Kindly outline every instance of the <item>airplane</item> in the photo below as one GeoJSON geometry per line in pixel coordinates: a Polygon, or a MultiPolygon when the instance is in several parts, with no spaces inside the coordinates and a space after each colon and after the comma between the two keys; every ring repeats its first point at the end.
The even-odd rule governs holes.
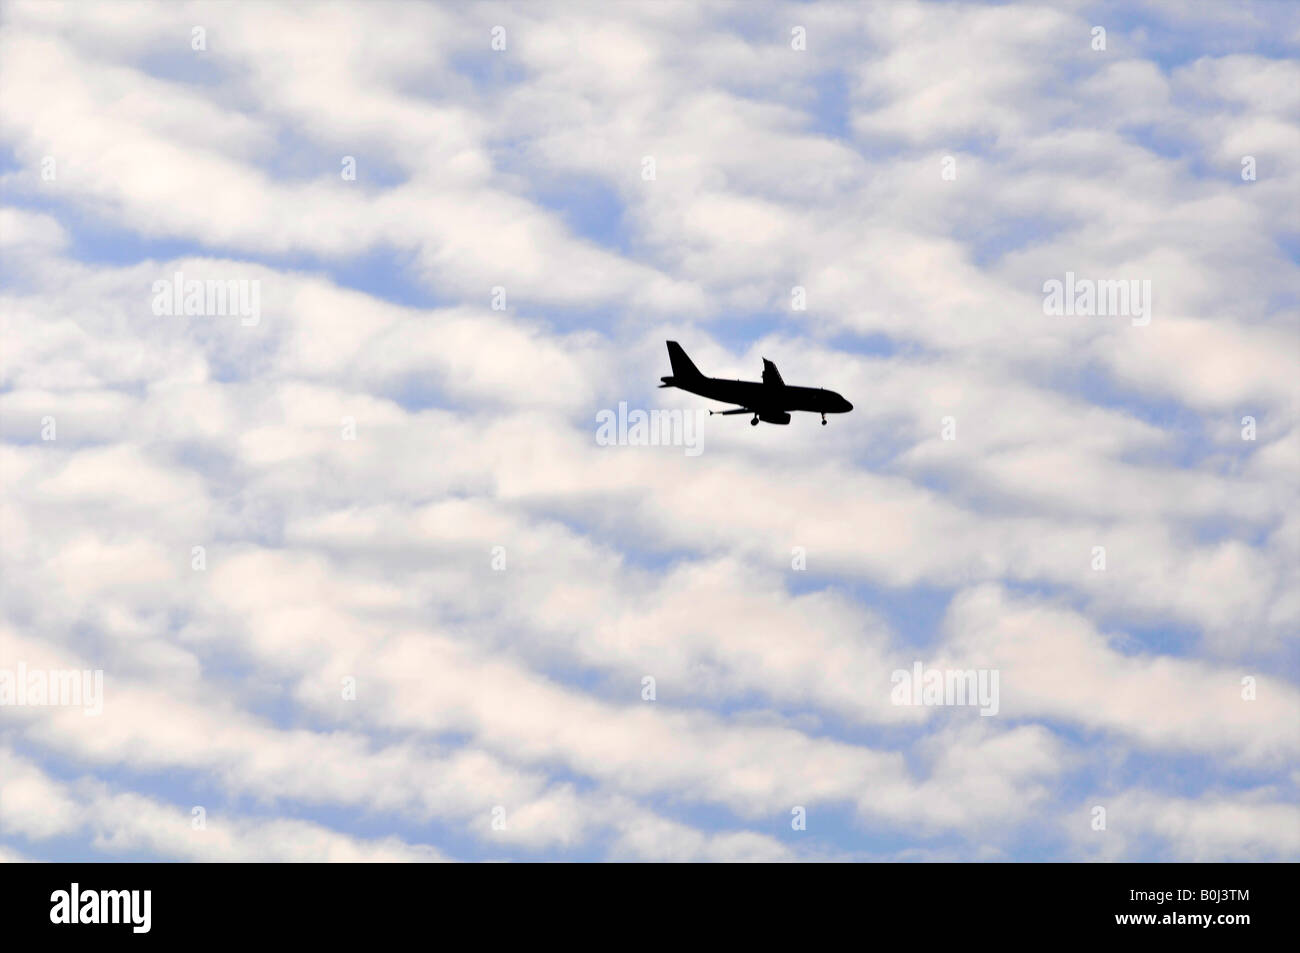
{"type": "Polygon", "coordinates": [[[661,388],[673,387],[714,400],[741,405],[737,410],[709,411],[710,415],[753,414],[750,424],[755,427],[760,421],[786,426],[791,420],[789,411],[803,411],[820,413],[822,426],[826,424],[826,413],[845,413],[853,410],[853,405],[836,392],[818,388],[786,385],[773,362],[765,358],[761,383],[705,377],[676,341],[666,341],[673,374],[661,378],[661,388]]]}

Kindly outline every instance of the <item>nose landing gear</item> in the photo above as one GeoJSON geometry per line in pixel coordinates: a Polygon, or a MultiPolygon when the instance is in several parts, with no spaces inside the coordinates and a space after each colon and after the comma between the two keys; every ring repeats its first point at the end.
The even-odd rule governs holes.
{"type": "Polygon", "coordinates": [[[756,426],[759,422],[759,417],[756,415],[750,420],[751,426],[756,426]]]}
{"type": "Polygon", "coordinates": [[[821,418],[821,423],[824,427],[827,423],[827,421],[824,413],[822,413],[821,418]]]}

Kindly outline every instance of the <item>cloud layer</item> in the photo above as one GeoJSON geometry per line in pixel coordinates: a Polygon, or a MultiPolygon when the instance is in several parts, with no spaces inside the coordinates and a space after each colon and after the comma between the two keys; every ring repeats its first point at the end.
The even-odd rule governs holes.
{"type": "Polygon", "coordinates": [[[1300,569],[1299,238],[1300,16],[1286,4],[1233,5],[677,4],[647,4],[9,4],[0,9],[0,315],[3,319],[0,672],[104,670],[104,714],[34,704],[0,706],[0,859],[387,860],[1300,859],[1300,569]],[[811,414],[784,428],[705,419],[702,450],[597,443],[596,413],[619,406],[692,410],[704,400],[654,386],[667,369],[664,339],[679,339],[706,374],[754,379],[767,356],[791,383],[834,387],[856,406],[823,428],[811,414]],[[999,708],[895,705],[893,675],[914,667],[998,673],[999,708]],[[1151,283],[1150,323],[1115,314],[1046,314],[1044,284],[1065,278],[1151,283]],[[157,287],[176,277],[258,288],[251,314],[156,314],[157,287]]]}

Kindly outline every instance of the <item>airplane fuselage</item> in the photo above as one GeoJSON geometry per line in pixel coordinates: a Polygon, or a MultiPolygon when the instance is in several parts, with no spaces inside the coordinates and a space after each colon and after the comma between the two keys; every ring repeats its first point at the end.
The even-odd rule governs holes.
{"type": "Polygon", "coordinates": [[[757,382],[704,377],[696,380],[689,380],[674,377],[665,378],[665,382],[685,391],[710,399],[738,405],[757,412],[772,411],[804,411],[818,413],[842,413],[852,409],[850,404],[838,393],[820,388],[785,385],[776,385],[757,382]]]}

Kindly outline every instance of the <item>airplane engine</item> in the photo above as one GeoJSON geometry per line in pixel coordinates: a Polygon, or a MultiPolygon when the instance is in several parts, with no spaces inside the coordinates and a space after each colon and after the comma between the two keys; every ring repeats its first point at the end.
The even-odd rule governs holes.
{"type": "Polygon", "coordinates": [[[774,424],[785,425],[790,423],[791,417],[788,412],[767,412],[759,414],[759,419],[765,422],[774,424]]]}

